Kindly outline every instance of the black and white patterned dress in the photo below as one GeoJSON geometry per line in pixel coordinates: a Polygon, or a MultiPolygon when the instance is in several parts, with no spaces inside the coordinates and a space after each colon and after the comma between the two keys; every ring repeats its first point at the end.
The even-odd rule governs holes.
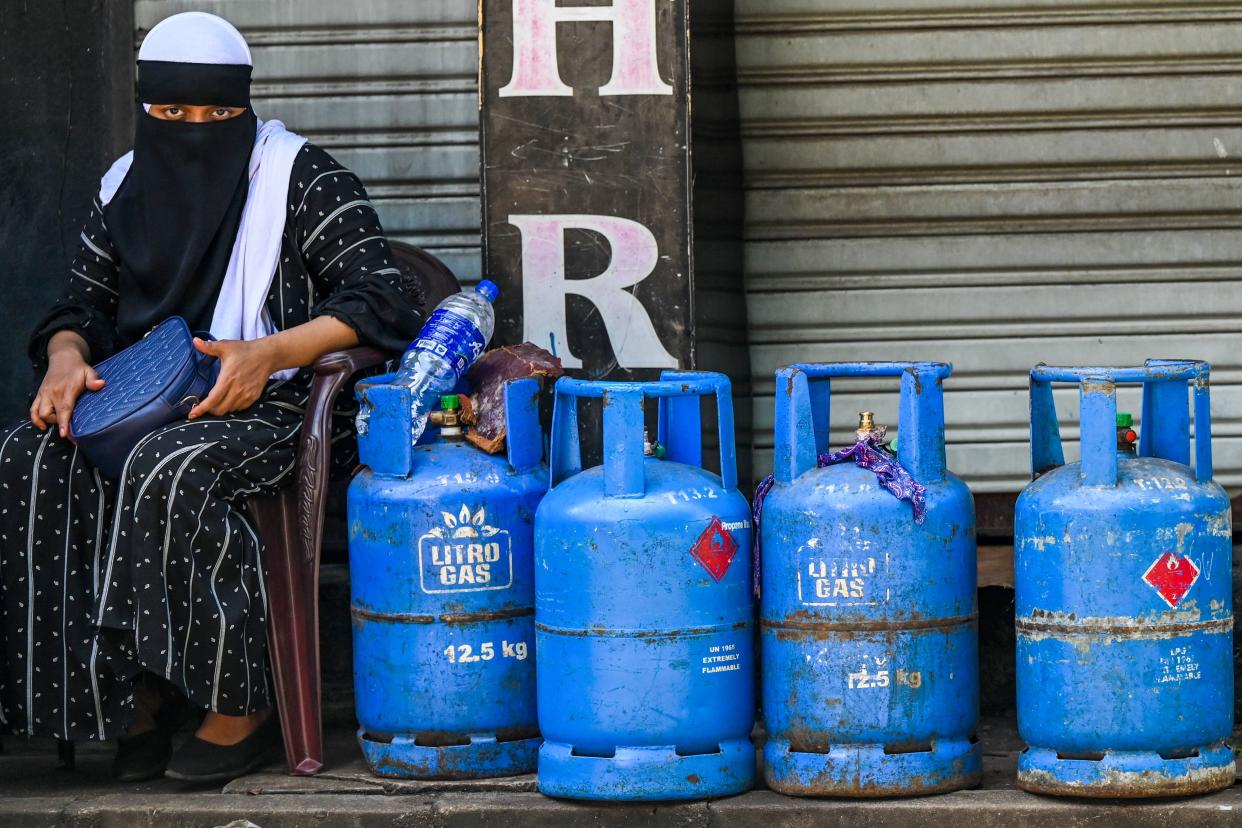
{"type": "MultiPolygon", "coordinates": [[[[261,543],[243,508],[247,498],[290,482],[312,372],[305,369],[291,380],[271,382],[259,402],[245,411],[170,425],[149,435],[132,451],[121,481],[107,481],[54,427],[42,433],[27,421],[0,428],[0,730],[74,740],[114,738],[132,716],[133,678],[144,669],[171,681],[197,706],[232,716],[256,712],[272,703],[266,668],[266,598],[261,543]]],[[[423,320],[417,288],[403,279],[361,182],[322,150],[307,144],[293,165],[280,263],[266,306],[276,327],[283,330],[326,314],[352,326],[364,343],[398,351],[416,336],[423,320]]],[[[95,362],[132,343],[119,341],[115,323],[118,287],[116,257],[98,201],[83,232],[66,291],[32,336],[30,352],[38,370],[46,367],[46,342],[59,330],[72,329],[85,336],[95,362]]],[[[352,447],[352,419],[344,409],[334,421],[334,438],[347,462],[352,447]]]]}

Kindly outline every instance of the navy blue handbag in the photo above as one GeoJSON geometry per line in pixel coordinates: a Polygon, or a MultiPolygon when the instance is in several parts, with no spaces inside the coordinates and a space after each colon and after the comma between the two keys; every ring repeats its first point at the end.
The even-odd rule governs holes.
{"type": "MultiPolygon", "coordinates": [[[[160,427],[186,417],[194,405],[207,396],[216,381],[219,371],[219,361],[193,348],[193,335],[184,319],[173,316],[152,329],[143,339],[95,366],[97,372],[106,385],[97,392],[83,392],[71,416],[70,431],[80,450],[105,476],[119,478],[130,453],[141,439],[160,427]]],[[[199,333],[199,338],[210,339],[210,335],[199,333]]]]}

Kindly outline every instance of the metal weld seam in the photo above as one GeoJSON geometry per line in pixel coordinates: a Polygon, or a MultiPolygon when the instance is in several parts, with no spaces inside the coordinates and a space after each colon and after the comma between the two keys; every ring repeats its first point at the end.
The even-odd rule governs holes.
{"type": "Polygon", "coordinates": [[[747,620],[731,624],[715,625],[702,627],[675,629],[642,630],[595,628],[562,628],[536,622],[536,629],[541,632],[566,636],[585,637],[665,638],[702,635],[745,629],[751,626],[751,622],[747,620]]]}
{"type": "Polygon", "coordinates": [[[977,622],[977,612],[966,615],[929,619],[919,619],[900,621],[817,622],[780,621],[762,620],[760,624],[762,629],[789,629],[794,630],[838,632],[895,631],[952,627],[977,622]]]}
{"type": "Polygon", "coordinates": [[[429,614],[386,613],[363,609],[355,606],[350,609],[352,617],[359,620],[376,621],[392,623],[425,624],[437,623],[456,624],[501,620],[531,616],[535,613],[533,608],[524,608],[486,612],[466,613],[450,613],[437,616],[429,614]]]}
{"type": "Polygon", "coordinates": [[[1232,616],[1223,619],[1177,624],[1137,623],[1130,625],[1112,625],[1066,624],[1043,622],[1035,622],[1019,619],[1016,627],[1023,632],[1114,635],[1141,634],[1145,635],[1158,634],[1174,635],[1201,631],[1214,631],[1219,632],[1231,630],[1233,626],[1232,616]]]}

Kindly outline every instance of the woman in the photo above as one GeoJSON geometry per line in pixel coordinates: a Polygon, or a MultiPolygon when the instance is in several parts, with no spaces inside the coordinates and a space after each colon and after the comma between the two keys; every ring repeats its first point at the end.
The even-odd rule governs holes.
{"type": "MultiPolygon", "coordinates": [[[[239,32],[217,16],[193,12],[172,16],[151,30],[139,51],[135,147],[106,174],[69,275],[68,290],[34,332],[29,354],[45,375],[30,410],[30,420],[0,432],[0,724],[13,732],[75,740],[120,738],[114,774],[129,782],[159,775],[194,781],[227,780],[271,759],[280,737],[266,671],[266,606],[261,545],[243,507],[248,496],[275,490],[290,479],[314,360],[325,353],[364,343],[399,351],[421,327],[420,299],[401,277],[365,190],[354,175],[278,122],[259,122],[250,104],[251,53],[239,32]],[[196,348],[220,358],[219,382],[184,421],[155,431],[133,449],[120,480],[107,480],[78,453],[68,429],[75,401],[103,385],[90,366],[134,342],[171,315],[182,315],[193,330],[210,330],[219,341],[195,341],[196,348]],[[173,699],[179,696],[207,712],[194,737],[172,754],[173,699]]],[[[347,437],[349,417],[339,416],[336,431],[347,437]]]]}

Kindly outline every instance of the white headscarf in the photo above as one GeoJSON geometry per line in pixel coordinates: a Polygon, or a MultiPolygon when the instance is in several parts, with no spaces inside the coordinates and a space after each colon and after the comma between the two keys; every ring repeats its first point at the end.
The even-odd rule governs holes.
{"type": "MultiPolygon", "coordinates": [[[[287,196],[293,162],[307,139],[287,130],[280,120],[259,121],[249,165],[249,186],[238,232],[216,304],[210,330],[217,339],[254,340],[276,332],[265,304],[279,263],[282,238],[287,215],[287,196]]],[[[186,12],[168,17],[152,28],[144,40],[138,54],[138,60],[212,64],[253,65],[250,51],[242,34],[223,18],[203,12],[186,12]]],[[[119,188],[132,163],[132,151],[118,159],[101,180],[100,206],[106,206],[119,188]]],[[[297,373],[295,368],[275,373],[272,377],[286,379],[297,373]]],[[[142,103],[171,103],[175,100],[142,103]]]]}
{"type": "Polygon", "coordinates": [[[253,65],[251,54],[245,39],[235,27],[224,19],[209,13],[193,11],[169,16],[153,27],[144,40],[138,54],[138,60],[186,63],[244,65],[253,65]]]}

